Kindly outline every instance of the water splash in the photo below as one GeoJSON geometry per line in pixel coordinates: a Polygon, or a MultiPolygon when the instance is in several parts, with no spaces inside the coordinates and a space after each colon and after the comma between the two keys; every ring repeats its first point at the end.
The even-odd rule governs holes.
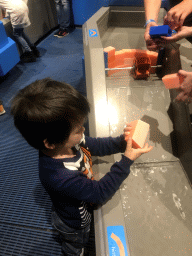
{"type": "Polygon", "coordinates": [[[160,171],[164,172],[163,173],[167,172],[167,168],[165,167],[160,167],[160,171]]]}
{"type": "Polygon", "coordinates": [[[186,218],[185,214],[182,209],[180,201],[180,197],[179,199],[177,195],[173,193],[172,196],[173,196],[173,200],[175,204],[176,208],[177,207],[182,218],[183,219],[185,220],[186,218]]]}
{"type": "Polygon", "coordinates": [[[154,172],[154,168],[153,168],[149,170],[149,174],[155,173],[154,172]]]}
{"type": "Polygon", "coordinates": [[[138,172],[141,170],[136,168],[133,170],[132,169],[132,173],[134,176],[138,176],[138,172]]]}
{"type": "Polygon", "coordinates": [[[162,155],[162,159],[165,160],[167,157],[168,156],[162,155]]]}
{"type": "Polygon", "coordinates": [[[147,111],[151,111],[152,109],[152,104],[149,104],[147,107],[147,111]]]}

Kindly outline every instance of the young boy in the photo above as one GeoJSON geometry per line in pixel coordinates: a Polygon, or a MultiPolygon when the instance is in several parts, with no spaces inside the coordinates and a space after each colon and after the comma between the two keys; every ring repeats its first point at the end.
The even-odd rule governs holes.
{"type": "Polygon", "coordinates": [[[124,179],[126,179],[130,171],[130,167],[134,160],[142,154],[153,150],[146,144],[143,149],[132,149],[132,139],[129,138],[127,144],[123,137],[132,129],[129,124],[124,130],[124,135],[114,138],[110,137],[102,138],[93,138],[84,136],[84,123],[90,110],[89,104],[86,98],[79,93],[71,86],[65,83],[55,81],[47,78],[34,82],[20,91],[13,100],[11,110],[14,117],[14,121],[15,125],[29,144],[40,151],[39,164],[39,176],[42,184],[50,196],[53,204],[52,223],[55,229],[59,231],[62,236],[62,250],[64,255],[83,255],[83,249],[89,240],[92,206],[94,204],[102,204],[116,192],[124,179]],[[114,154],[120,152],[125,152],[120,161],[113,164],[110,170],[103,178],[98,181],[93,179],[91,155],[100,156],[114,154]]]}

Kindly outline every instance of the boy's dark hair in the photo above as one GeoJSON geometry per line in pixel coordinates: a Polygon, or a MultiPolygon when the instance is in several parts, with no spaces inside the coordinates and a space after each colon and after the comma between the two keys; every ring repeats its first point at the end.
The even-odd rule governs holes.
{"type": "Polygon", "coordinates": [[[53,79],[45,78],[47,79],[38,80],[19,91],[12,101],[11,112],[14,117],[14,124],[29,144],[37,149],[46,149],[43,142],[46,138],[49,144],[53,144],[62,143],[67,140],[74,126],[79,123],[82,119],[87,117],[90,110],[88,100],[69,84],[52,80],[53,79]]]}

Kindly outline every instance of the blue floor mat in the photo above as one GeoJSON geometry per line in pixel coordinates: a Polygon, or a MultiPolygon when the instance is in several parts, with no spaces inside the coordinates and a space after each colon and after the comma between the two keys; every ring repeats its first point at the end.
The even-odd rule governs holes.
{"type": "Polygon", "coordinates": [[[59,237],[57,233],[45,231],[37,230],[30,229],[25,227],[20,227],[3,224],[0,223],[0,256],[21,256],[25,255],[30,256],[62,256],[61,249],[61,242],[59,237]]]}
{"type": "Polygon", "coordinates": [[[0,80],[0,98],[3,102],[6,113],[0,117],[0,206],[0,255],[10,255],[14,256],[23,255],[46,255],[61,255],[61,245],[56,234],[54,232],[51,225],[51,202],[48,195],[40,183],[38,171],[38,151],[29,146],[19,133],[14,126],[13,119],[10,113],[11,100],[18,91],[37,79],[41,79],[47,77],[60,81],[64,81],[69,83],[85,96],[86,94],[86,88],[83,76],[82,62],[83,48],[82,29],[76,29],[70,34],[64,38],[59,39],[53,36],[54,32],[46,38],[37,46],[40,51],[42,57],[38,59],[36,63],[17,64],[4,78],[0,80]]]}
{"type": "Polygon", "coordinates": [[[0,148],[1,152],[0,165],[1,172],[0,173],[0,215],[1,217],[0,222],[11,224],[25,225],[26,226],[52,229],[50,219],[51,207],[52,205],[48,195],[42,186],[39,179],[38,172],[38,151],[29,146],[19,133],[14,126],[11,116],[8,119],[9,113],[6,113],[7,117],[4,121],[5,125],[2,129],[3,131],[0,136],[1,142],[0,148]]]}

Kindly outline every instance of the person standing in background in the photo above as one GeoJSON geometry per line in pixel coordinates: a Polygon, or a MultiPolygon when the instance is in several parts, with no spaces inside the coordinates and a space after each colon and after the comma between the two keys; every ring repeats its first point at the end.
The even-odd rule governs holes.
{"type": "Polygon", "coordinates": [[[59,26],[59,30],[53,35],[59,38],[62,38],[68,35],[69,33],[70,22],[71,14],[71,0],[55,0],[57,13],[59,26]]]}
{"type": "Polygon", "coordinates": [[[23,53],[21,56],[21,60],[24,62],[34,62],[36,61],[36,57],[40,57],[40,54],[35,45],[30,42],[30,40],[24,32],[24,28],[29,26],[31,24],[29,18],[28,14],[29,12],[27,4],[28,0],[0,0],[0,7],[6,10],[6,14],[9,19],[10,17],[11,24],[13,28],[13,35],[15,40],[18,45],[18,46],[22,48],[23,53]]]}

